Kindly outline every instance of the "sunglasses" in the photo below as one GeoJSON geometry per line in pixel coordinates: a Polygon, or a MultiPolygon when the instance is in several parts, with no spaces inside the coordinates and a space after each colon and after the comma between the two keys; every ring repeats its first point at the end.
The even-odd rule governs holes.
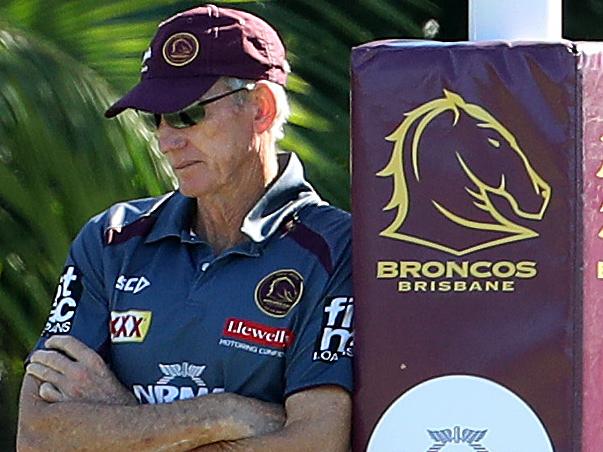
{"type": "Polygon", "coordinates": [[[204,119],[206,113],[205,106],[220,100],[226,97],[242,91],[250,91],[254,89],[255,84],[250,84],[243,87],[208,98],[176,112],[161,114],[138,111],[139,115],[150,129],[158,129],[162,120],[168,125],[173,128],[180,129],[188,128],[197,124],[204,119]]]}

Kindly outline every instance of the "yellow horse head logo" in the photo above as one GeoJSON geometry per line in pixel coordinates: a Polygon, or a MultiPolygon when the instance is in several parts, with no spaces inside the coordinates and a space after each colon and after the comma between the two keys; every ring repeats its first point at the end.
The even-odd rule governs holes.
{"type": "Polygon", "coordinates": [[[397,209],[395,219],[379,234],[385,237],[410,242],[459,256],[511,242],[537,237],[538,233],[524,224],[528,221],[541,221],[551,199],[551,187],[537,173],[512,133],[483,107],[467,102],[459,95],[444,89],[444,96],[428,102],[405,114],[404,121],[385,139],[394,143],[391,157],[387,165],[376,175],[393,178],[393,195],[383,211],[397,209]],[[410,193],[414,190],[423,192],[422,206],[417,206],[410,193]],[[438,138],[425,144],[426,136],[430,133],[438,138]],[[409,221],[414,207],[416,220],[409,221]],[[437,229],[430,224],[431,218],[438,225],[437,229]],[[424,191],[428,183],[431,191],[424,191]]]}

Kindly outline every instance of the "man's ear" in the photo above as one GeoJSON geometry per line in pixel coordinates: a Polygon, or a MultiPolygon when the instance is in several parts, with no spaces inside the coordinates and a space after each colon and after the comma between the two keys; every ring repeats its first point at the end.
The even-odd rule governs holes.
{"type": "Polygon", "coordinates": [[[270,129],[273,123],[277,113],[276,100],[275,96],[271,88],[265,83],[258,81],[253,92],[256,109],[253,125],[255,133],[260,134],[270,129]]]}

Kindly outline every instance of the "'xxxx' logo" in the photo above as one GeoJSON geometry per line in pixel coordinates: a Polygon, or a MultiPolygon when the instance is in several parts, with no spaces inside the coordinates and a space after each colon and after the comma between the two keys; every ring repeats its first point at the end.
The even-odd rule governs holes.
{"type": "Polygon", "coordinates": [[[395,219],[379,234],[384,237],[408,242],[460,256],[484,249],[539,236],[530,223],[542,220],[551,198],[551,187],[536,171],[513,134],[491,114],[479,105],[467,103],[460,95],[444,90],[444,96],[430,101],[406,113],[403,122],[385,139],[394,143],[390,160],[377,176],[393,178],[393,193],[384,211],[396,209],[395,219]]]}
{"type": "Polygon", "coordinates": [[[136,342],[143,342],[148,332],[150,326],[152,315],[152,311],[141,311],[132,310],[122,312],[112,311],[110,325],[111,340],[113,343],[136,342]]]}

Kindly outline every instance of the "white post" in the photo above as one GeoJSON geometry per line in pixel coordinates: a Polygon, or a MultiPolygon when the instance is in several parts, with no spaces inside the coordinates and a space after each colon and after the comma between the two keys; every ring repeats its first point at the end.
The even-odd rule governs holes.
{"type": "Polygon", "coordinates": [[[559,41],[562,35],[562,0],[469,0],[469,39],[473,41],[495,40],[559,41]]]}

